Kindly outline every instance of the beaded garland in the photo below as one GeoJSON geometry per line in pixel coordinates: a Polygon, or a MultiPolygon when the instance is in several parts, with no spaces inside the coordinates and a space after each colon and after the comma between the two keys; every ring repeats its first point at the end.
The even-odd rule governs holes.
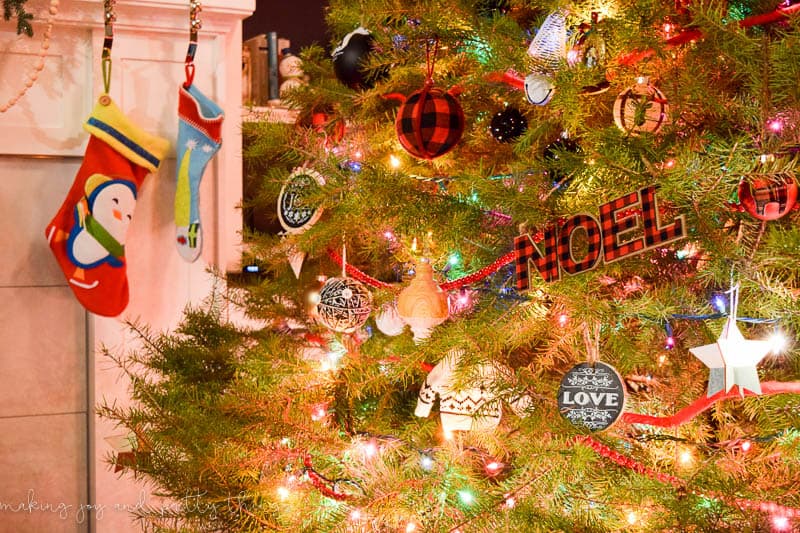
{"type": "MultiPolygon", "coordinates": [[[[515,253],[509,252],[492,263],[473,273],[455,280],[439,284],[440,288],[445,291],[455,290],[475,283],[484,279],[514,261],[515,253]]],[[[390,290],[398,290],[394,285],[375,279],[362,271],[347,263],[346,268],[347,274],[355,279],[375,288],[390,290]]],[[[340,255],[333,250],[329,250],[329,255],[331,259],[341,266],[342,260],[340,255]]]]}
{"type": "Polygon", "coordinates": [[[632,458],[620,453],[588,436],[584,435],[573,438],[570,444],[582,444],[591,448],[600,455],[621,466],[660,482],[671,485],[676,488],[687,488],[693,495],[712,498],[743,509],[750,509],[768,513],[777,513],[788,518],[800,517],[800,509],[786,507],[774,502],[752,500],[736,497],[732,498],[720,492],[705,490],[699,490],[688,488],[685,481],[675,476],[656,471],[640,463],[632,458]]]}
{"type": "Polygon", "coordinates": [[[50,46],[50,40],[54,21],[57,14],[58,14],[59,0],[50,0],[49,15],[38,55],[38,59],[31,72],[27,73],[27,78],[24,86],[20,89],[16,95],[0,106],[0,113],[6,112],[17,103],[36,82],[44,68],[47,52],[50,46]]]}

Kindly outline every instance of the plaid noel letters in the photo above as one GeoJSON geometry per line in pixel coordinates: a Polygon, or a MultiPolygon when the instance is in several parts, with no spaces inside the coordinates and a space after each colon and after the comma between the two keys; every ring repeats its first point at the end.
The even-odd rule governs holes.
{"type": "Polygon", "coordinates": [[[558,225],[552,224],[547,227],[541,240],[537,243],[527,234],[515,237],[515,258],[516,286],[518,290],[527,290],[530,285],[530,274],[532,265],[547,282],[559,280],[562,271],[572,275],[595,268],[601,257],[608,263],[678,240],[686,235],[684,216],[677,216],[671,224],[661,226],[655,194],[657,186],[649,186],[636,192],[630,193],[600,206],[599,220],[588,214],[573,215],[558,225]],[[582,229],[583,236],[579,250],[582,255],[576,256],[576,231],[582,229]]]}

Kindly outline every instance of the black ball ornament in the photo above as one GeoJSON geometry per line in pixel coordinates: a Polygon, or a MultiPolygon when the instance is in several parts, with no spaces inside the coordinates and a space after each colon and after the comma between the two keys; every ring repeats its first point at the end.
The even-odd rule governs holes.
{"type": "Polygon", "coordinates": [[[520,137],[527,129],[527,121],[520,111],[514,107],[507,107],[507,108],[495,114],[491,120],[489,130],[492,135],[497,141],[508,143],[520,137]]]}
{"type": "Polygon", "coordinates": [[[335,76],[345,85],[353,89],[364,89],[373,87],[375,82],[385,77],[388,73],[386,69],[380,69],[370,72],[365,68],[369,59],[369,55],[373,48],[374,39],[367,29],[359,27],[344,37],[341,44],[334,50],[332,56],[335,76]]]}

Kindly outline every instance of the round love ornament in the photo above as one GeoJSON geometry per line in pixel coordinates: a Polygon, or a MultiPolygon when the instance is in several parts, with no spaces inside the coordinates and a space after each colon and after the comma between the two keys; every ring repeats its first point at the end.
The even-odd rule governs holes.
{"type": "Polygon", "coordinates": [[[620,417],[624,411],[625,399],[625,386],[618,372],[610,365],[601,362],[587,363],[578,364],[566,373],[561,382],[558,394],[558,407],[562,416],[575,426],[593,431],[600,431],[611,427],[620,417]]]}
{"type": "Polygon", "coordinates": [[[325,185],[325,178],[314,170],[303,167],[296,167],[290,175],[280,191],[277,202],[277,211],[280,224],[287,233],[294,234],[301,233],[316,223],[322,213],[322,209],[318,206],[309,204],[308,197],[316,187],[325,185]]]}

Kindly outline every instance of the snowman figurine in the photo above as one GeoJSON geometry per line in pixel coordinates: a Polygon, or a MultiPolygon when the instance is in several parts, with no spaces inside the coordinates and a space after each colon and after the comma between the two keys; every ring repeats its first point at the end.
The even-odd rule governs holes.
{"type": "Polygon", "coordinates": [[[128,228],[131,222],[136,203],[136,188],[133,182],[123,179],[116,179],[100,174],[95,174],[86,180],[85,189],[86,196],[75,206],[75,224],[71,230],[67,245],[69,259],[78,267],[88,269],[107,263],[114,268],[123,266],[125,241],[128,228]]]}

